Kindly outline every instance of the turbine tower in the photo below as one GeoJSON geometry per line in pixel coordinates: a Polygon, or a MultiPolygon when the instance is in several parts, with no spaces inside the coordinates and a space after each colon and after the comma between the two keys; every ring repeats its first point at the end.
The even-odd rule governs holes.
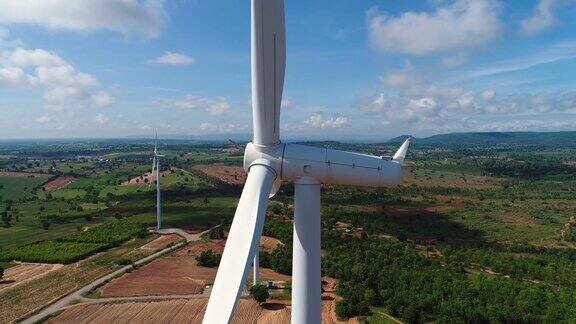
{"type": "Polygon", "coordinates": [[[281,143],[279,135],[280,111],[285,69],[284,0],[251,0],[252,95],[254,139],[245,149],[244,168],[248,174],[229,233],[227,241],[203,321],[204,324],[229,323],[242,293],[250,266],[258,252],[268,201],[278,190],[282,181],[293,181],[295,185],[292,291],[292,324],[321,323],[321,297],[320,192],[321,184],[337,184],[379,187],[396,185],[401,182],[403,162],[409,145],[409,139],[405,141],[393,158],[387,158],[301,145],[281,143]]]}
{"type": "Polygon", "coordinates": [[[152,176],[156,170],[156,199],[157,197],[156,207],[157,221],[156,230],[160,230],[162,225],[161,204],[161,197],[160,176],[161,178],[160,171],[160,159],[165,156],[158,153],[157,148],[157,134],[154,145],[153,162],[151,174],[152,176]]]}

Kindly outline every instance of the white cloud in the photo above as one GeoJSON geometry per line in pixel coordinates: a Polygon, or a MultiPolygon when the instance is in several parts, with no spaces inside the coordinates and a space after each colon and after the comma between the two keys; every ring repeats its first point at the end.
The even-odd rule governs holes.
{"type": "Polygon", "coordinates": [[[381,82],[388,86],[395,87],[404,87],[413,86],[422,82],[421,78],[415,71],[412,65],[409,62],[404,69],[399,71],[390,72],[380,78],[381,82]]]}
{"type": "Polygon", "coordinates": [[[12,86],[21,85],[27,83],[28,78],[25,72],[21,69],[17,67],[7,66],[0,66],[0,86],[12,86]]]}
{"type": "Polygon", "coordinates": [[[98,113],[94,119],[94,122],[97,124],[102,125],[107,124],[109,120],[107,117],[100,113],[99,115],[98,113]]]}
{"type": "Polygon", "coordinates": [[[389,107],[390,103],[387,99],[384,93],[381,93],[371,97],[361,98],[360,101],[359,106],[361,110],[369,112],[377,112],[382,111],[388,107],[389,107]]]}
{"type": "Polygon", "coordinates": [[[98,82],[92,75],[76,71],[75,68],[67,64],[57,66],[38,66],[36,69],[36,74],[38,82],[49,87],[59,87],[64,86],[80,88],[89,87],[98,85],[98,82]]]}
{"type": "Polygon", "coordinates": [[[104,29],[127,34],[141,34],[151,37],[158,36],[166,21],[167,17],[162,0],[62,0],[43,0],[39,1],[25,0],[0,0],[0,23],[7,24],[17,24],[38,25],[53,30],[91,31],[104,29]]]}
{"type": "Polygon", "coordinates": [[[230,109],[230,105],[226,98],[222,97],[211,98],[207,98],[195,95],[189,94],[182,99],[169,101],[159,102],[159,106],[166,108],[184,110],[197,109],[201,108],[206,110],[210,114],[215,116],[219,116],[225,113],[230,109]]]}
{"type": "Polygon", "coordinates": [[[307,118],[304,122],[305,124],[316,128],[327,129],[338,129],[343,127],[348,124],[348,117],[333,117],[327,118],[321,114],[315,114],[307,118]]]}
{"type": "Polygon", "coordinates": [[[457,55],[444,58],[441,62],[444,67],[446,67],[450,68],[460,66],[468,62],[468,58],[465,54],[459,54],[457,55]]]}
{"type": "Polygon", "coordinates": [[[548,64],[567,59],[571,59],[576,57],[576,41],[567,41],[554,44],[546,47],[533,54],[513,58],[509,60],[505,60],[498,62],[491,62],[490,64],[462,74],[464,78],[474,78],[483,77],[505,73],[526,70],[539,65],[548,64]]]}
{"type": "Polygon", "coordinates": [[[36,122],[42,124],[48,123],[49,122],[53,120],[53,118],[51,116],[47,115],[42,115],[35,119],[36,122]]]}
{"type": "Polygon", "coordinates": [[[206,122],[200,124],[200,130],[204,132],[213,133],[230,133],[247,132],[250,130],[248,124],[232,123],[227,123],[217,124],[206,122]]]}
{"type": "Polygon", "coordinates": [[[76,100],[81,100],[85,98],[87,94],[83,89],[74,87],[59,86],[46,90],[43,97],[45,101],[48,105],[61,105],[76,100]]]}
{"type": "Polygon", "coordinates": [[[556,22],[556,18],[554,12],[556,6],[558,2],[557,0],[539,0],[538,5],[534,8],[533,15],[521,21],[521,29],[524,34],[531,36],[538,34],[552,27],[556,22]]]}
{"type": "Polygon", "coordinates": [[[64,60],[54,53],[46,51],[41,49],[37,49],[29,50],[21,48],[17,48],[12,52],[8,55],[8,59],[15,65],[20,67],[41,66],[60,66],[65,65],[64,60]]]}
{"type": "Polygon", "coordinates": [[[495,97],[495,90],[491,89],[490,89],[483,91],[481,95],[484,100],[484,101],[488,102],[492,101],[495,97]]]}
{"type": "Polygon", "coordinates": [[[500,35],[501,25],[499,16],[500,12],[500,4],[495,0],[455,0],[451,4],[439,7],[433,12],[405,12],[397,17],[392,17],[373,8],[368,13],[368,24],[369,34],[372,44],[378,49],[384,51],[404,53],[416,55],[424,55],[436,52],[459,51],[478,47],[492,41],[500,35]]]}
{"type": "Polygon", "coordinates": [[[10,50],[6,50],[0,53],[0,86],[15,86],[33,88],[39,88],[44,91],[43,96],[47,110],[63,110],[65,105],[73,103],[80,103],[89,100],[93,97],[95,104],[103,104],[106,98],[100,93],[92,95],[92,89],[100,84],[98,80],[92,75],[78,71],[69,63],[55,53],[40,49],[27,49],[20,47],[10,50]]]}
{"type": "MultiPolygon", "coordinates": [[[[523,116],[539,116],[543,119],[550,114],[576,114],[576,91],[572,91],[560,93],[523,93],[503,96],[499,96],[494,89],[486,89],[482,91],[473,91],[457,87],[441,86],[428,81],[420,84],[404,84],[400,87],[395,88],[396,92],[384,92],[358,99],[356,105],[364,114],[365,120],[378,120],[402,129],[408,128],[438,132],[455,131],[465,129],[470,119],[476,117],[513,120],[523,116]]],[[[481,130],[480,126],[476,125],[469,129],[481,130]]]]}
{"type": "Polygon", "coordinates": [[[194,63],[194,59],[191,57],[187,55],[178,53],[170,52],[166,52],[165,54],[157,58],[153,61],[155,63],[169,65],[189,65],[194,63]]]}
{"type": "Polygon", "coordinates": [[[92,103],[97,107],[99,107],[103,108],[112,106],[115,102],[115,98],[107,92],[105,91],[100,91],[91,96],[92,103]]]}

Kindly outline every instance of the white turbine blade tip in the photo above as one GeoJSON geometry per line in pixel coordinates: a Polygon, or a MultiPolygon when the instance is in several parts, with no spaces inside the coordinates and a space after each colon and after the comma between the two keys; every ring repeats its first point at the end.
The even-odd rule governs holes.
{"type": "Polygon", "coordinates": [[[411,138],[412,137],[408,137],[401,146],[398,150],[394,155],[393,158],[394,161],[397,161],[402,164],[404,163],[404,160],[408,150],[411,138]]]}

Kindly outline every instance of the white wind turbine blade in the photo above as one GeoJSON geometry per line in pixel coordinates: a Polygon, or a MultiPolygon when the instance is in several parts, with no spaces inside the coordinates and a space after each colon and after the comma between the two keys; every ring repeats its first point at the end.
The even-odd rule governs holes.
{"type": "Polygon", "coordinates": [[[252,0],[252,36],[251,40],[252,58],[252,96],[254,131],[254,145],[276,145],[279,141],[279,122],[284,80],[286,57],[284,9],[284,0],[252,0]]]}
{"type": "Polygon", "coordinates": [[[156,164],[156,155],[154,155],[153,160],[152,167],[149,178],[148,188],[150,188],[152,184],[153,175],[155,170],[156,164]]]}
{"type": "Polygon", "coordinates": [[[274,172],[266,166],[256,164],[251,167],[237,208],[218,270],[214,285],[212,289],[203,322],[205,324],[229,323],[232,318],[238,300],[244,288],[247,275],[258,247],[263,227],[268,200],[268,196],[274,180],[274,172]]]}
{"type": "Polygon", "coordinates": [[[157,153],[157,134],[156,136],[154,146],[154,155],[158,154],[157,153]]]}
{"type": "Polygon", "coordinates": [[[410,138],[409,136],[394,155],[393,158],[394,161],[398,161],[399,163],[403,165],[405,157],[407,153],[409,146],[410,142],[410,138]]]}

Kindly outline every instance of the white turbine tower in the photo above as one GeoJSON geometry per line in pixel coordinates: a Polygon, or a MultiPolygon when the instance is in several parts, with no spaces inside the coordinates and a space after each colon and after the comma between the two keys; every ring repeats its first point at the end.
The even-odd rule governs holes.
{"type": "Polygon", "coordinates": [[[157,147],[157,135],[154,146],[153,161],[152,167],[151,176],[155,173],[153,172],[156,171],[156,199],[157,197],[156,207],[157,221],[156,230],[160,230],[162,225],[161,204],[161,196],[160,177],[161,179],[160,170],[160,159],[165,155],[158,154],[157,147]]]}
{"type": "Polygon", "coordinates": [[[254,139],[245,149],[244,168],[248,174],[244,188],[240,198],[203,321],[204,324],[230,323],[239,298],[243,290],[249,267],[257,253],[264,222],[268,199],[276,193],[282,181],[294,181],[295,187],[292,291],[292,323],[321,323],[320,187],[322,183],[380,187],[397,185],[401,182],[403,161],[410,141],[404,143],[392,159],[301,145],[281,143],[279,137],[280,111],[285,69],[285,45],[284,0],[252,0],[252,94],[254,139]]]}

